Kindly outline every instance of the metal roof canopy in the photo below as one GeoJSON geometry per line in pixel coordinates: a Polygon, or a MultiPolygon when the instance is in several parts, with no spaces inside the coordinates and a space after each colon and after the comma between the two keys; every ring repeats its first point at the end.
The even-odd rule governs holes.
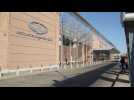
{"type": "Polygon", "coordinates": [[[92,51],[109,51],[109,52],[114,54],[115,53],[119,54],[120,53],[116,48],[108,49],[101,48],[99,49],[95,49],[92,51]]]}
{"type": "Polygon", "coordinates": [[[121,52],[115,48],[111,48],[113,49],[110,49],[110,52],[114,54],[115,53],[119,54],[121,52]]]}
{"type": "Polygon", "coordinates": [[[100,48],[98,49],[93,49],[93,51],[107,51],[111,49],[109,49],[100,48]]]}
{"type": "Polygon", "coordinates": [[[134,12],[124,12],[126,13],[122,13],[122,20],[125,21],[134,21],[134,12]]]}
{"type": "Polygon", "coordinates": [[[97,53],[101,54],[102,53],[106,53],[110,54],[110,50],[106,49],[97,49],[93,50],[93,53],[97,53]]]}

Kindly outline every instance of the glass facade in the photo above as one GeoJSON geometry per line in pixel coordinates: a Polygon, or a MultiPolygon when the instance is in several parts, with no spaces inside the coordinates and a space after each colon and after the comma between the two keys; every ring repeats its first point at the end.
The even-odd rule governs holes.
{"type": "Polygon", "coordinates": [[[67,37],[72,40],[76,39],[80,42],[84,41],[85,40],[86,40],[87,35],[89,39],[90,37],[91,39],[91,33],[90,35],[91,28],[87,25],[86,24],[81,18],[74,13],[72,12],[62,12],[61,15],[62,13],[61,20],[62,26],[63,36],[64,34],[66,38],[67,37]]]}
{"type": "Polygon", "coordinates": [[[87,62],[88,56],[90,57],[88,52],[89,52],[91,48],[90,48],[92,44],[92,32],[91,29],[93,28],[88,25],[87,24],[80,15],[74,12],[61,12],[61,16],[60,20],[61,24],[61,28],[63,43],[62,47],[63,51],[61,55],[63,56],[63,63],[69,63],[69,64],[74,62],[75,64],[76,62],[80,64],[86,62],[87,62]]]}

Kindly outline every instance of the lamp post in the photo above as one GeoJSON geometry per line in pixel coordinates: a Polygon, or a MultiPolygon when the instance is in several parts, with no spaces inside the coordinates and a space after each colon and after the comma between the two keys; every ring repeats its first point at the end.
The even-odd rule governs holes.
{"type": "MultiPolygon", "coordinates": [[[[75,54],[74,52],[75,56],[75,63],[77,63],[77,40],[78,39],[74,38],[73,43],[73,47],[75,50],[75,54]]],[[[77,67],[77,64],[76,65],[77,67]]]]}
{"type": "Polygon", "coordinates": [[[72,70],[72,41],[70,39],[70,66],[72,70]]]}
{"type": "Polygon", "coordinates": [[[62,54],[63,50],[62,48],[63,42],[62,37],[63,36],[59,35],[59,39],[58,43],[59,41],[60,53],[60,67],[62,67],[62,56],[63,52],[62,54]]]}
{"type": "Polygon", "coordinates": [[[84,47],[85,49],[85,43],[83,43],[82,46],[82,52],[83,64],[83,68],[85,65],[85,54],[84,49],[85,51],[84,47]]]}
{"type": "Polygon", "coordinates": [[[63,19],[62,12],[60,12],[59,16],[60,14],[60,28],[59,41],[58,39],[60,50],[60,67],[62,67],[63,63],[62,65],[63,61],[63,19]]]}

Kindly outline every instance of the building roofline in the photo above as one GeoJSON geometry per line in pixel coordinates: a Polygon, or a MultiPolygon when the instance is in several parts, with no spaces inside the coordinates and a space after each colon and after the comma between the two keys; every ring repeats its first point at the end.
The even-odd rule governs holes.
{"type": "Polygon", "coordinates": [[[86,23],[91,29],[95,29],[90,23],[89,21],[88,21],[82,16],[77,12],[73,12],[73,13],[86,23]]]}

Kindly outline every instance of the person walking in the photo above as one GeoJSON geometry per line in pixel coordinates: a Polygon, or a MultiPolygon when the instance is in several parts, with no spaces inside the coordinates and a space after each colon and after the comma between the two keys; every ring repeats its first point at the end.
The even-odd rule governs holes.
{"type": "Polygon", "coordinates": [[[126,56],[125,61],[125,69],[128,70],[128,58],[126,56]]]}
{"type": "Polygon", "coordinates": [[[120,64],[121,62],[121,72],[123,72],[124,74],[125,70],[125,61],[124,57],[121,57],[120,64]]]}

